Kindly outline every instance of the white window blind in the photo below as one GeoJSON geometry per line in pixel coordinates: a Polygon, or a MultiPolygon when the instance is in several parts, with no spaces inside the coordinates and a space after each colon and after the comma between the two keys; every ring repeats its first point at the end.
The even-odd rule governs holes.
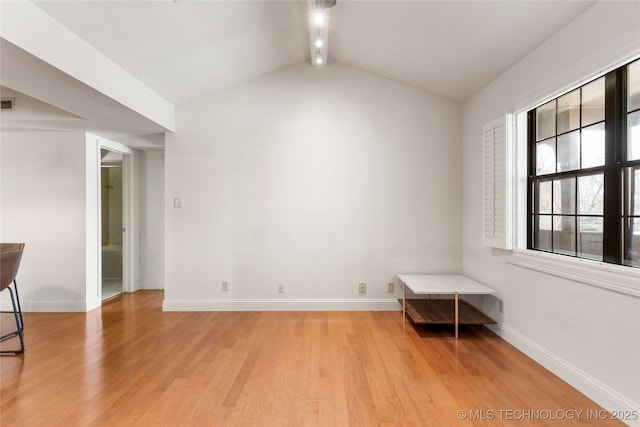
{"type": "Polygon", "coordinates": [[[511,143],[512,125],[511,114],[483,125],[483,245],[503,249],[512,249],[512,213],[511,206],[512,202],[511,169],[512,164],[511,143]]]}

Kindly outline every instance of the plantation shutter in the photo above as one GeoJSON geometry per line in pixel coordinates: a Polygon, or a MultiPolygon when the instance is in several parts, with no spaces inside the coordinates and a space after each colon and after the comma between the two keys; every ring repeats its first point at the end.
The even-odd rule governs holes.
{"type": "Polygon", "coordinates": [[[483,129],[483,245],[503,249],[512,249],[511,207],[512,194],[511,189],[511,150],[509,144],[511,124],[509,120],[511,115],[507,116],[486,124],[483,129]]]}

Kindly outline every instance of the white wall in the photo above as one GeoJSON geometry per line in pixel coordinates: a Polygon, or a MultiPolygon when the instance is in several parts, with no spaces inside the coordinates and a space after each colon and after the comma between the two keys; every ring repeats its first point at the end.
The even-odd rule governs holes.
{"type": "Polygon", "coordinates": [[[138,186],[139,202],[138,206],[139,216],[138,232],[139,236],[138,244],[140,261],[136,289],[164,289],[164,151],[137,151],[138,163],[138,186]]]}
{"type": "Polygon", "coordinates": [[[500,317],[495,300],[486,302],[485,308],[500,318],[501,324],[496,332],[596,401],[609,409],[630,408],[637,411],[640,405],[640,300],[636,297],[549,275],[539,271],[529,270],[504,262],[506,252],[483,247],[481,242],[482,198],[481,130],[483,124],[508,112],[516,112],[606,70],[610,66],[640,53],[640,3],[602,2],[595,5],[508,70],[463,106],[463,227],[464,231],[463,250],[464,273],[498,290],[498,297],[504,301],[504,314],[500,317]]]}
{"type": "Polygon", "coordinates": [[[1,132],[0,140],[0,240],[4,242],[24,242],[26,245],[18,275],[20,297],[25,311],[85,311],[86,255],[85,178],[85,134],[78,132],[1,132]]]}
{"type": "MultiPolygon", "coordinates": [[[[1,174],[0,241],[24,241],[27,245],[19,276],[21,300],[25,311],[87,311],[101,306],[99,283],[101,265],[99,213],[99,179],[100,145],[128,154],[124,172],[132,188],[126,194],[126,204],[131,207],[131,215],[126,215],[127,245],[132,249],[126,255],[128,292],[143,289],[159,289],[163,287],[164,214],[163,209],[163,153],[159,151],[149,153],[137,151],[118,143],[85,132],[55,131],[27,131],[47,124],[39,118],[48,111],[46,104],[36,104],[32,112],[24,109],[23,120],[3,116],[2,127],[15,128],[14,123],[21,122],[18,132],[3,131],[0,135],[1,174]]],[[[3,308],[8,308],[9,300],[0,295],[3,308]]]]}
{"type": "Polygon", "coordinates": [[[385,292],[397,273],[420,272],[461,272],[461,240],[460,105],[415,89],[332,62],[325,70],[298,63],[226,92],[177,108],[177,133],[168,136],[166,144],[166,239],[165,310],[203,309],[397,309],[398,288],[395,294],[385,292]],[[366,297],[358,296],[357,283],[362,280],[368,284],[366,297]],[[277,283],[285,283],[285,295],[277,295],[277,283]],[[181,197],[182,209],[173,208],[174,197],[181,197]],[[230,291],[221,292],[221,281],[229,281],[230,291]]]}

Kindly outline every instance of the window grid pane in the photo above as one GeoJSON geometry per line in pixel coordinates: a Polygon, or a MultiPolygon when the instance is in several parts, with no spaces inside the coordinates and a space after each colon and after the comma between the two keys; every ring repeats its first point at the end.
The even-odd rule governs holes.
{"type": "Polygon", "coordinates": [[[630,113],[627,117],[627,160],[640,160],[640,111],[634,111],[640,109],[640,59],[628,65],[627,70],[627,111],[630,113]]]}
{"type": "Polygon", "coordinates": [[[557,140],[557,172],[576,170],[580,168],[580,130],[567,133],[559,136],[557,140]]]}
{"type": "Polygon", "coordinates": [[[627,152],[628,160],[640,160],[640,111],[633,112],[635,113],[628,114],[627,121],[627,152]]]}
{"type": "Polygon", "coordinates": [[[569,255],[576,255],[576,249],[575,245],[576,241],[575,228],[576,216],[564,216],[554,215],[552,222],[553,227],[552,244],[554,253],[569,255]]]}
{"type": "Polygon", "coordinates": [[[629,218],[625,221],[625,238],[626,244],[625,251],[624,264],[637,267],[640,267],[640,217],[635,217],[629,218]]]}
{"type": "Polygon", "coordinates": [[[536,175],[542,175],[556,172],[556,142],[555,138],[554,138],[536,143],[536,175]]]}
{"type": "Polygon", "coordinates": [[[534,223],[537,220],[538,225],[535,230],[534,240],[536,244],[535,248],[539,250],[548,251],[552,251],[552,232],[551,228],[552,219],[551,215],[539,215],[534,218],[534,223]]]}
{"type": "Polygon", "coordinates": [[[633,266],[640,266],[640,166],[634,167],[626,168],[624,172],[625,190],[625,207],[623,219],[624,237],[624,263],[633,266]]]}
{"type": "Polygon", "coordinates": [[[578,214],[585,215],[603,215],[604,197],[604,175],[601,174],[583,176],[578,178],[578,214]]]}
{"type": "Polygon", "coordinates": [[[605,104],[604,106],[605,82],[604,77],[603,77],[595,81],[586,85],[582,89],[582,121],[581,125],[584,127],[599,122],[604,121],[605,117],[605,104]]]}
{"type": "Polygon", "coordinates": [[[627,111],[632,111],[640,108],[640,60],[638,60],[628,65],[627,72],[627,111]]]}
{"type": "Polygon", "coordinates": [[[539,193],[537,199],[537,213],[546,214],[552,214],[552,181],[543,181],[539,183],[539,193]]]}
{"type": "Polygon", "coordinates": [[[553,214],[575,214],[576,210],[575,201],[576,203],[576,180],[572,176],[571,178],[559,179],[553,181],[553,214]]]}
{"type": "Polygon", "coordinates": [[[587,258],[602,261],[603,255],[603,218],[600,216],[586,216],[578,218],[578,246],[577,251],[579,257],[587,258]]]}
{"type": "Polygon", "coordinates": [[[577,89],[569,93],[558,98],[557,105],[557,133],[560,134],[576,129],[580,127],[580,111],[581,107],[580,96],[580,89],[577,89]]]}
{"type": "Polygon", "coordinates": [[[605,160],[605,130],[604,123],[601,123],[583,128],[581,132],[581,154],[582,168],[588,168],[600,166],[604,166],[605,160]]]}
{"type": "Polygon", "coordinates": [[[640,59],[611,71],[602,77],[558,97],[528,112],[529,122],[529,162],[528,247],[533,249],[616,264],[632,265],[640,268],[640,59]],[[615,100],[623,100],[625,108],[620,109],[615,100]]]}
{"type": "Polygon", "coordinates": [[[554,100],[537,108],[536,113],[537,122],[536,125],[536,129],[537,141],[539,141],[552,137],[556,134],[556,101],[554,100]]]}

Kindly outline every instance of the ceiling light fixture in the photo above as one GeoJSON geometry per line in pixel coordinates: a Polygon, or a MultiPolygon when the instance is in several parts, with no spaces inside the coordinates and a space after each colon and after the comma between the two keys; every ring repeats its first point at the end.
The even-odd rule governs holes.
{"type": "Polygon", "coordinates": [[[315,42],[315,46],[316,48],[320,48],[323,47],[324,43],[320,34],[320,31],[317,31],[316,36],[315,42]]]}
{"type": "Polygon", "coordinates": [[[328,40],[329,18],[329,8],[336,4],[336,0],[314,0],[309,3],[309,24],[311,63],[314,66],[319,66],[326,65],[328,53],[328,40]]]}
{"type": "Polygon", "coordinates": [[[320,10],[315,10],[312,16],[313,16],[313,24],[317,25],[315,26],[320,26],[324,24],[324,15],[322,11],[320,10]]]}

